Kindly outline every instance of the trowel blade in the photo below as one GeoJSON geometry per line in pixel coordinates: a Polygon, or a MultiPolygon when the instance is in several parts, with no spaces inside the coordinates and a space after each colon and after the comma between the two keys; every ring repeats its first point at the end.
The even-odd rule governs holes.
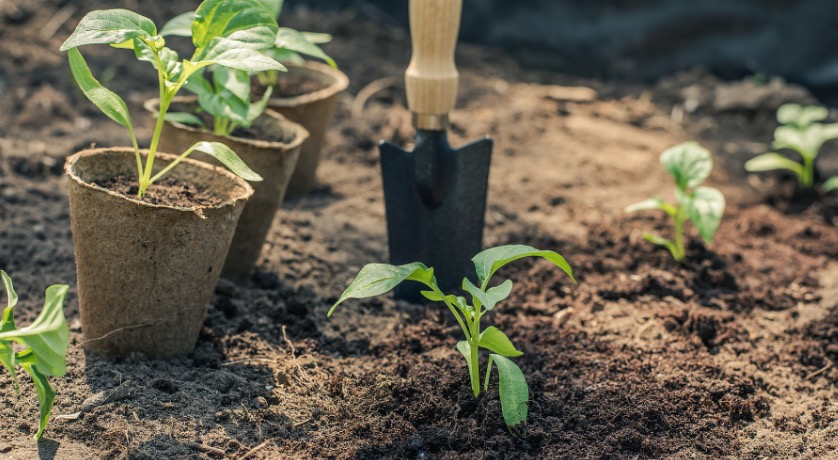
{"type": "MultiPolygon", "coordinates": [[[[493,141],[488,136],[456,149],[448,146],[444,131],[419,131],[413,150],[405,150],[398,146],[385,142],[380,143],[381,163],[391,264],[402,264],[419,261],[434,269],[438,284],[444,290],[459,287],[463,277],[474,271],[471,258],[482,249],[482,244],[489,171],[493,141]]],[[[417,283],[404,283],[396,290],[395,297],[411,301],[421,301],[420,288],[417,283]]]]}

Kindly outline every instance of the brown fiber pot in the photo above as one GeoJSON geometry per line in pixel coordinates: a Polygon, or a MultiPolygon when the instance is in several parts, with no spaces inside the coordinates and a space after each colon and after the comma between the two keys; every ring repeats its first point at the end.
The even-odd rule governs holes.
{"type": "MultiPolygon", "coordinates": [[[[86,150],[70,156],[65,164],[68,180],[71,225],[75,248],[79,302],[85,347],[89,351],[115,356],[126,356],[134,352],[141,352],[152,358],[169,358],[185,355],[193,350],[240,215],[253,190],[247,182],[226,171],[195,160],[185,160],[166,175],[212,192],[224,200],[221,205],[184,208],[151,204],[110,191],[93,183],[120,175],[136,176],[136,161],[132,148],[111,148],[86,150]]],[[[167,165],[176,156],[157,153],[154,172],[167,165]]]]}
{"type": "MultiPolygon", "coordinates": [[[[303,144],[300,157],[288,188],[287,196],[301,196],[306,194],[313,188],[316,178],[316,172],[327,131],[330,126],[338,96],[348,87],[349,81],[347,76],[342,72],[322,63],[308,61],[303,65],[287,64],[288,74],[302,75],[307,79],[320,83],[324,87],[317,91],[293,97],[272,97],[269,101],[269,107],[303,126],[309,132],[310,138],[303,144]]],[[[281,80],[287,73],[280,72],[277,78],[281,80]]]]}
{"type": "MultiPolygon", "coordinates": [[[[223,143],[233,150],[251,168],[263,177],[263,181],[250,183],[255,190],[241,215],[221,276],[240,283],[249,279],[260,253],[277,211],[281,205],[290,179],[300,154],[300,147],[308,137],[307,131],[301,126],[270,110],[266,110],[263,115],[256,119],[251,127],[260,137],[282,139],[271,141],[216,135],[210,132],[178,123],[166,123],[160,138],[160,149],[171,152],[183,152],[196,143],[202,141],[223,143]]],[[[193,113],[197,106],[197,99],[193,97],[176,97],[170,107],[170,112],[186,112],[193,113]]],[[[197,152],[189,156],[221,167],[218,161],[207,155],[197,152]]],[[[153,99],[145,102],[145,108],[152,113],[158,113],[159,99],[153,99]]]]}

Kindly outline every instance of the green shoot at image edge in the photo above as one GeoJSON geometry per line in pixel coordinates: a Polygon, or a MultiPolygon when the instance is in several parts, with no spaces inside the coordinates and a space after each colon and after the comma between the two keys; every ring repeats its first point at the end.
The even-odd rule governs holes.
{"type": "Polygon", "coordinates": [[[560,254],[523,245],[507,245],[484,250],[472,258],[476,274],[476,284],[464,277],[462,287],[471,297],[471,304],[462,296],[443,293],[438,287],[433,270],[418,262],[398,266],[377,263],[365,265],[329,312],[329,317],[341,303],[350,298],[368,298],[383,294],[393,289],[403,281],[416,281],[431,289],[422,292],[423,296],[432,301],[444,303],[457,321],[466,339],[457,343],[456,347],[465,359],[469,373],[472,388],[475,398],[488,388],[493,367],[498,369],[499,383],[498,388],[504,422],[510,430],[515,430],[526,421],[528,411],[529,389],[523,374],[518,366],[508,358],[522,355],[506,335],[494,326],[481,330],[481,318],[510,295],[513,285],[511,279],[490,287],[491,277],[501,268],[511,262],[528,257],[538,257],[548,260],[564,271],[575,284],[571,267],[560,254]],[[490,352],[482,386],[479,362],[479,351],[482,347],[490,352]]]}
{"type": "MultiPolygon", "coordinates": [[[[801,106],[797,104],[790,103],[780,106],[777,112],[777,119],[781,126],[777,127],[774,132],[773,148],[790,150],[798,154],[803,162],[799,163],[777,152],[765,153],[749,160],[745,165],[746,170],[750,172],[762,172],[776,170],[786,170],[794,173],[801,189],[812,189],[815,181],[815,165],[820,149],[824,143],[838,138],[838,123],[825,124],[820,122],[828,118],[829,112],[825,107],[817,106],[801,106]]],[[[824,191],[838,190],[838,175],[825,180],[823,187],[824,191]]]]}
{"type": "Polygon", "coordinates": [[[15,394],[19,394],[19,387],[16,366],[23,368],[30,376],[35,386],[39,403],[40,418],[39,427],[33,438],[37,440],[41,438],[47,425],[53,406],[56,394],[47,377],[60,377],[66,374],[66,355],[69,343],[69,331],[63,309],[64,302],[69,286],[65,285],[52,285],[46,289],[44,306],[35,321],[27,327],[17,329],[14,321],[13,310],[18,301],[18,297],[13,287],[12,281],[5,271],[0,270],[0,276],[7,300],[6,306],[0,319],[0,362],[11,375],[14,386],[15,394]],[[23,346],[15,350],[14,343],[23,346]]]}
{"type": "Polygon", "coordinates": [[[667,248],[675,260],[680,261],[685,260],[684,225],[689,220],[696,227],[701,237],[707,244],[711,243],[721,221],[726,206],[724,195],[718,189],[699,185],[710,176],[713,166],[711,153],[696,142],[686,142],[670,148],[662,153],[660,160],[667,172],[675,179],[676,185],[675,194],[677,203],[673,205],[658,198],[653,198],[628,206],[624,211],[631,212],[654,209],[663,211],[672,218],[674,226],[674,242],[647,232],[644,237],[647,241],[667,248]]]}
{"type": "Polygon", "coordinates": [[[74,78],[86,96],[108,117],[128,129],[136,157],[139,185],[138,196],[142,198],[150,185],[163,176],[194,151],[201,151],[217,159],[232,172],[248,181],[260,181],[261,177],[253,171],[226,145],[215,142],[198,142],[159,172],[153,175],[153,165],[165,119],[172,100],[193,74],[210,65],[248,72],[275,70],[286,70],[283,65],[259,51],[275,47],[278,26],[272,12],[256,0],[206,0],[197,7],[191,22],[191,35],[195,50],[191,58],[181,60],[176,51],[165,46],[166,42],[150,19],[125,9],[93,10],[82,19],[74,32],[61,47],[60,51],[67,51],[71,69],[74,78]],[[92,75],[78,47],[91,44],[107,44],[113,47],[133,50],[138,60],[149,62],[158,72],[160,107],[147,156],[144,166],[127,106],[123,99],[103,86],[92,75]]]}

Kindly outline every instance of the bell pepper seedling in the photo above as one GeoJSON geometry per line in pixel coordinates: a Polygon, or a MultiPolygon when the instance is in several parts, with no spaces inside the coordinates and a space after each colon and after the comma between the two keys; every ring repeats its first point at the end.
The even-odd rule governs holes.
{"type": "Polygon", "coordinates": [[[365,266],[328,312],[329,317],[341,303],[350,298],[368,298],[383,294],[393,289],[403,281],[416,281],[431,289],[421,292],[424,297],[432,301],[444,303],[457,321],[466,339],[457,343],[456,348],[465,358],[474,395],[479,397],[481,390],[479,351],[482,347],[490,352],[482,388],[487,391],[493,366],[497,368],[499,379],[499,394],[504,422],[510,430],[514,430],[526,421],[528,411],[529,389],[523,374],[518,366],[508,358],[522,355],[506,335],[494,326],[481,330],[481,318],[510,295],[513,285],[511,279],[490,287],[491,277],[502,267],[513,261],[528,257],[538,257],[548,260],[560,268],[575,282],[571,267],[561,255],[553,251],[541,250],[525,245],[507,245],[484,250],[472,258],[476,273],[476,284],[464,277],[462,287],[471,297],[471,304],[462,296],[443,293],[438,287],[433,270],[418,262],[398,266],[376,263],[365,266]]]}
{"type": "Polygon", "coordinates": [[[73,76],[86,96],[110,118],[128,129],[136,156],[139,186],[138,197],[142,198],[150,185],[163,176],[195,150],[214,156],[231,171],[246,180],[258,181],[262,178],[253,171],[226,145],[215,142],[198,142],[153,177],[152,169],[164,121],[173,98],[195,73],[206,66],[213,65],[248,72],[283,70],[285,66],[258,51],[274,47],[278,28],[276,21],[269,11],[256,0],[204,0],[189,20],[190,33],[195,49],[191,58],[181,60],[176,51],[166,47],[166,42],[151,20],[134,12],[123,9],[98,10],[88,13],[80,22],[75,31],[61,47],[61,51],[67,51],[73,76]],[[121,97],[104,87],[92,75],[78,47],[90,44],[108,44],[115,48],[132,49],[139,60],[150,62],[158,74],[160,108],[144,166],[127,106],[121,97]]]}
{"type": "Polygon", "coordinates": [[[625,212],[632,212],[653,209],[662,210],[672,218],[675,229],[675,240],[671,241],[654,234],[646,233],[643,237],[651,243],[666,247],[677,262],[685,259],[683,228],[685,222],[691,221],[698,230],[701,237],[707,244],[711,243],[721,221],[726,205],[724,195],[718,189],[699,185],[711,174],[713,164],[710,152],[697,143],[690,141],[671,147],[662,153],[660,160],[667,172],[675,179],[676,185],[675,194],[677,203],[673,205],[658,198],[652,198],[626,207],[625,212]]]}
{"type": "Polygon", "coordinates": [[[52,285],[46,289],[44,306],[35,321],[27,327],[17,329],[13,315],[13,309],[18,301],[18,296],[14,290],[12,281],[5,271],[0,270],[0,276],[8,300],[0,321],[0,362],[11,375],[16,395],[20,394],[16,366],[23,368],[30,376],[35,386],[39,402],[40,420],[34,439],[40,439],[46,427],[53,407],[56,394],[48,379],[49,376],[60,377],[66,373],[66,355],[69,343],[69,331],[63,309],[64,302],[69,286],[65,285],[52,285]],[[15,350],[15,343],[26,348],[15,350]]]}
{"type": "MultiPolygon", "coordinates": [[[[808,106],[804,107],[797,104],[789,103],[781,106],[777,112],[777,120],[782,125],[775,129],[774,134],[773,148],[791,150],[797,153],[802,159],[802,164],[776,152],[765,153],[749,160],[745,165],[746,170],[750,172],[760,172],[776,170],[787,170],[793,172],[797,178],[799,186],[803,189],[810,189],[814,186],[815,174],[815,163],[820,149],[824,143],[834,139],[838,139],[838,123],[827,124],[818,122],[825,120],[830,115],[826,107],[814,106],[808,106]]],[[[825,192],[838,187],[838,178],[831,178],[824,185],[825,192]]]]}
{"type": "MultiPolygon", "coordinates": [[[[263,54],[277,61],[287,63],[300,64],[304,63],[303,55],[321,59],[334,68],[338,68],[336,62],[317,45],[330,42],[332,38],[329,34],[298,31],[287,27],[278,27],[274,39],[273,46],[260,50],[263,54]]],[[[188,12],[177,16],[165,25],[161,31],[161,36],[180,36],[189,37],[192,33],[190,25],[194,16],[195,12],[188,12]]],[[[275,86],[277,82],[278,71],[285,71],[285,69],[266,69],[254,72],[260,84],[270,87],[275,86]]],[[[258,0],[271,15],[278,20],[284,4],[284,0],[258,0]]]]}

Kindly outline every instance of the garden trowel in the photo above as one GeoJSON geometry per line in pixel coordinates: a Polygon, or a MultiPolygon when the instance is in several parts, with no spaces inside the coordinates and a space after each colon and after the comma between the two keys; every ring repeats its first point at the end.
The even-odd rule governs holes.
{"type": "MultiPolygon", "coordinates": [[[[413,51],[411,61],[405,75],[407,97],[416,130],[414,147],[410,151],[386,142],[380,143],[381,161],[391,264],[400,264],[419,261],[433,268],[440,288],[444,290],[460,286],[463,277],[473,271],[472,257],[481,250],[491,154],[492,140],[486,137],[454,150],[448,145],[446,133],[449,122],[448,115],[455,105],[459,74],[453,62],[463,0],[410,0],[410,25],[413,51]]],[[[405,283],[395,290],[396,298],[414,301],[421,300],[420,290],[411,283],[405,283]]]]}

